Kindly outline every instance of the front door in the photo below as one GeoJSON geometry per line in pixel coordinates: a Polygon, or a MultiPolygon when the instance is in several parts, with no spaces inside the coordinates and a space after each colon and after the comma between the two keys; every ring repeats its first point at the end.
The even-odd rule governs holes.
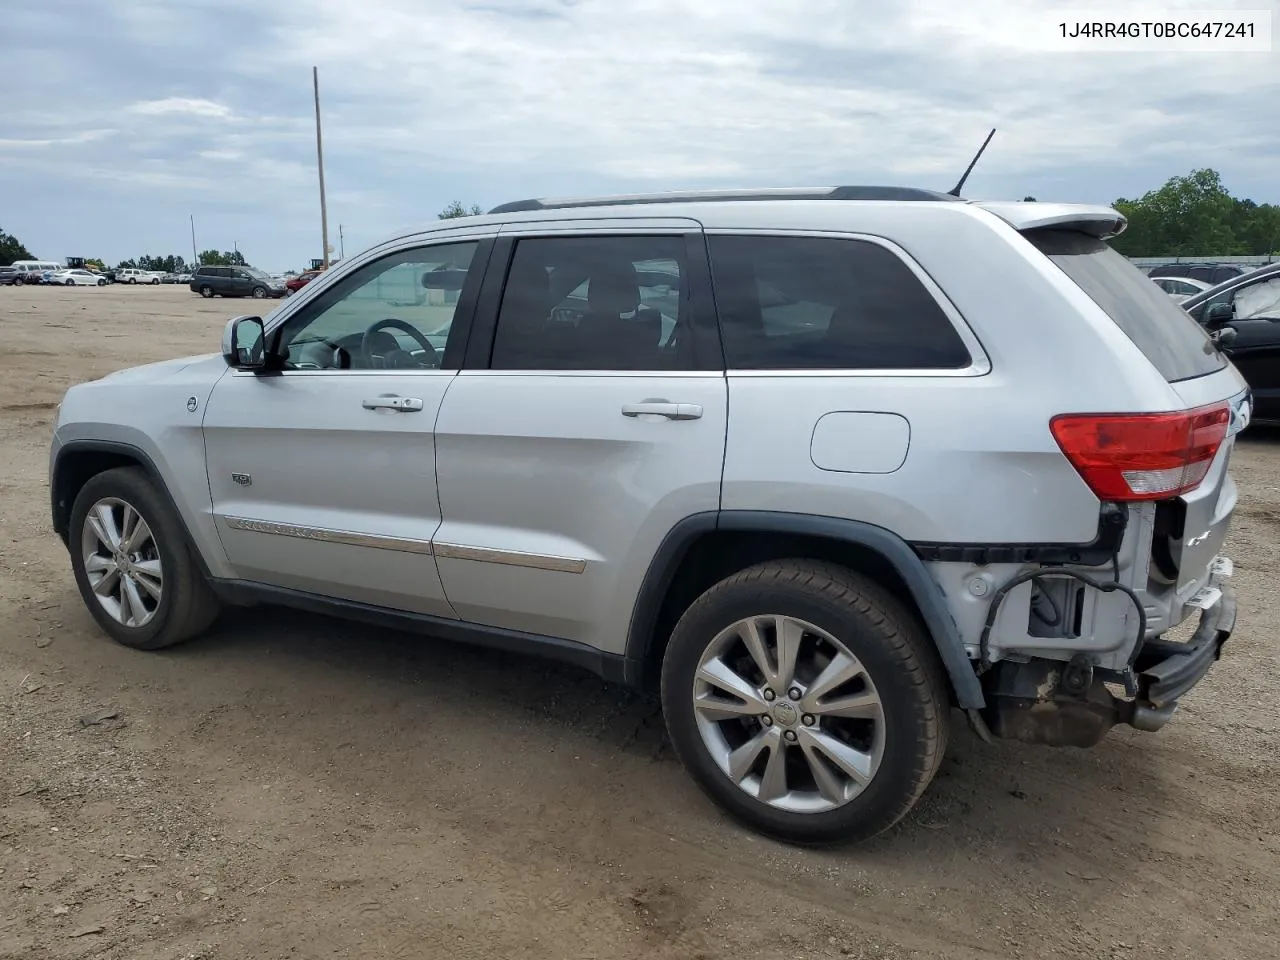
{"type": "Polygon", "coordinates": [[[463,336],[484,258],[476,253],[490,242],[472,239],[410,246],[378,256],[291,311],[267,335],[280,370],[268,373],[234,372],[222,378],[210,396],[204,423],[210,489],[216,523],[230,563],[242,579],[365,604],[450,617],[430,545],[439,522],[433,427],[444,395],[457,371],[445,358],[450,343],[463,336]]]}
{"type": "Polygon", "coordinates": [[[449,388],[436,429],[438,479],[442,517],[434,548],[446,595],[461,619],[584,643],[609,652],[622,653],[635,598],[651,559],[671,527],[689,515],[718,509],[726,427],[727,390],[710,301],[703,242],[696,221],[623,222],[587,233],[549,235],[534,228],[504,229],[493,256],[464,369],[449,388]]]}
{"type": "Polygon", "coordinates": [[[1258,420],[1280,421],[1280,275],[1238,288],[1233,294],[1232,301],[1236,319],[1227,324],[1237,332],[1225,350],[1250,387],[1254,402],[1253,416],[1258,420]]]}

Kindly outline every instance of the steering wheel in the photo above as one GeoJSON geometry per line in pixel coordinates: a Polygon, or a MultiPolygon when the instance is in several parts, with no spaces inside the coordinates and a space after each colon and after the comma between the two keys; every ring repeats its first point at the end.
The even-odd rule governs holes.
{"type": "Polygon", "coordinates": [[[374,357],[379,357],[384,367],[393,368],[423,366],[438,368],[441,362],[436,350],[424,334],[405,321],[395,318],[387,318],[375,322],[368,327],[362,337],[360,352],[363,364],[367,368],[375,368],[374,357]],[[384,355],[373,352],[377,333],[392,328],[399,330],[410,336],[424,350],[426,363],[413,359],[407,351],[399,350],[384,355]]]}

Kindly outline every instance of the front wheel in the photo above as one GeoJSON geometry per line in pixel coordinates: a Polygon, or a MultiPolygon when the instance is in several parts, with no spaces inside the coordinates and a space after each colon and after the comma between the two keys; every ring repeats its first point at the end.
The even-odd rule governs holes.
{"type": "Polygon", "coordinates": [[[252,297],[256,299],[262,299],[266,297],[267,293],[266,287],[257,286],[252,289],[252,297]]]}
{"type": "Polygon", "coordinates": [[[108,282],[104,279],[98,279],[96,282],[98,286],[105,286],[108,282]]]}
{"type": "Polygon", "coordinates": [[[822,562],[796,560],[758,564],[719,582],[695,601],[678,621],[663,660],[661,695],[668,731],[676,753],[700,787],[733,817],[761,833],[795,843],[824,844],[865,840],[890,828],[912,808],[935,774],[944,753],[948,731],[948,696],[934,650],[913,617],[883,587],[845,568],[822,562]]]}
{"type": "Polygon", "coordinates": [[[140,468],[116,468],[92,477],[82,488],[72,507],[69,529],[73,571],[82,598],[97,622],[115,641],[133,648],[151,650],[170,646],[204,631],[218,615],[218,602],[200,570],[176,513],[140,468]]]}

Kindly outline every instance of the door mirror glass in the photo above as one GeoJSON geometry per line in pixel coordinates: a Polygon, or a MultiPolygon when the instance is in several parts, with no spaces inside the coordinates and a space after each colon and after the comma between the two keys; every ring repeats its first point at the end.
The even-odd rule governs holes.
{"type": "Polygon", "coordinates": [[[227,364],[233,368],[245,370],[262,369],[266,363],[264,328],[262,319],[255,316],[241,316],[229,320],[224,330],[222,345],[223,357],[227,364]]]}
{"type": "Polygon", "coordinates": [[[1219,302],[1211,305],[1204,312],[1204,323],[1210,327],[1220,326],[1234,319],[1234,310],[1231,304],[1226,302],[1219,302]]]}

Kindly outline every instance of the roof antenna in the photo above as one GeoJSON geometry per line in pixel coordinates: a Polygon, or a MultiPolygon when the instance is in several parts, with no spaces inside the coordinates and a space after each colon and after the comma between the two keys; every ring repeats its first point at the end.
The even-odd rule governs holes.
{"type": "Polygon", "coordinates": [[[948,192],[951,196],[959,197],[961,189],[995,133],[996,129],[992,128],[983,143],[954,188],[948,192]]]}

